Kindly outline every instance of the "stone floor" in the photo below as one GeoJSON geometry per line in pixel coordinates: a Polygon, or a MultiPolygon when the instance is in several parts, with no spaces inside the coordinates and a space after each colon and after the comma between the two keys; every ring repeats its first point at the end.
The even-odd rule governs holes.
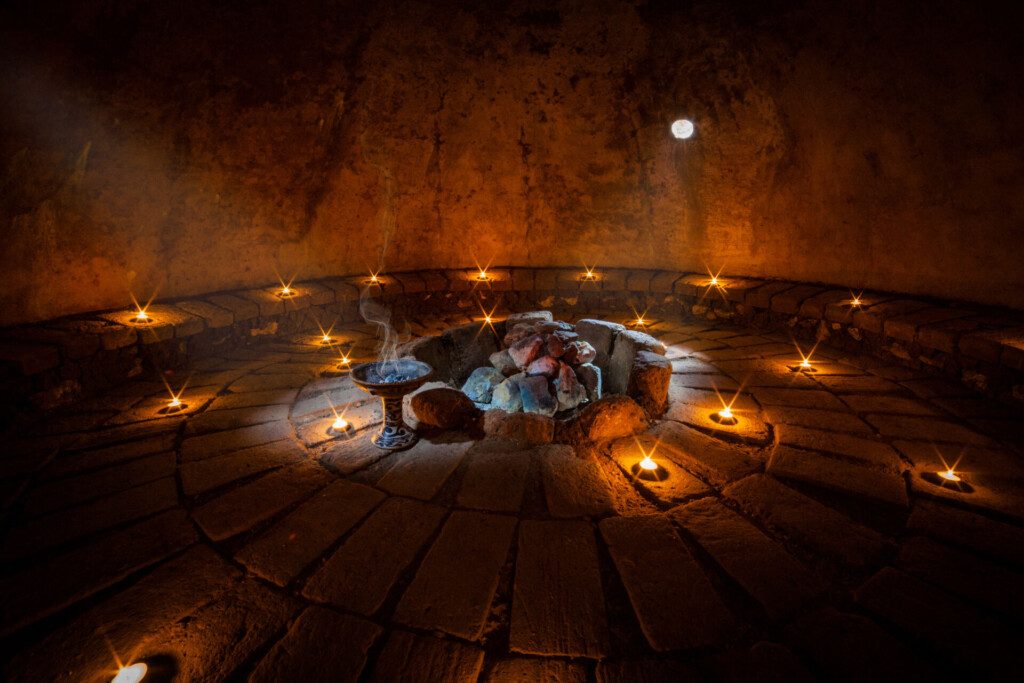
{"type": "MultiPolygon", "coordinates": [[[[1005,679],[1019,671],[1024,592],[1024,423],[1018,410],[972,395],[961,386],[869,359],[816,351],[813,374],[791,369],[800,360],[790,340],[749,330],[657,321],[648,330],[664,342],[674,366],[669,413],[640,437],[582,449],[559,444],[530,448],[450,434],[385,457],[368,443],[381,411],[343,375],[322,376],[338,356],[309,338],[250,350],[227,350],[192,369],[179,414],[160,414],[169,397],[161,382],[137,381],[10,437],[3,461],[3,666],[10,681],[104,681],[115,675],[117,662],[146,661],[149,681],[300,680],[522,681],[863,680],[1005,679]],[[633,474],[644,449],[660,464],[660,481],[639,480],[633,474]],[[732,404],[740,423],[723,427],[708,417],[721,406],[716,390],[732,404]],[[342,409],[356,431],[340,437],[331,433],[332,405],[342,409]],[[965,483],[956,486],[934,476],[955,464],[965,483]]],[[[359,359],[373,348],[365,327],[335,331],[359,359]]],[[[466,320],[434,319],[415,323],[417,333],[429,333],[466,320]]],[[[179,373],[168,378],[174,390],[186,379],[179,373]]]]}

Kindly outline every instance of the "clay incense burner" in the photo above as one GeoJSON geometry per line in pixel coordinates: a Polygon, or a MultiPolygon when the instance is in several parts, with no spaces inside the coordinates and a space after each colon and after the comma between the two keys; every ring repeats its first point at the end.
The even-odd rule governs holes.
{"type": "Polygon", "coordinates": [[[425,362],[407,358],[402,358],[392,361],[378,361],[356,365],[351,372],[353,382],[365,391],[380,398],[383,406],[384,422],[380,431],[372,437],[372,442],[381,449],[390,450],[403,450],[417,443],[418,437],[414,430],[405,423],[403,417],[403,397],[423,385],[433,373],[433,368],[425,362]]]}

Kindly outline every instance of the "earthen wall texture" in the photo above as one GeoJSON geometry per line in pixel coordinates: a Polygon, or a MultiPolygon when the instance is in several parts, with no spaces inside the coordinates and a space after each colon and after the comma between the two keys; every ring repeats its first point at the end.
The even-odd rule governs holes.
{"type": "Polygon", "coordinates": [[[687,271],[724,268],[727,273],[823,282],[1024,307],[1024,91],[1014,34],[1021,10],[968,2],[835,3],[812,1],[739,4],[658,2],[295,2],[284,3],[116,2],[11,2],[1,11],[0,194],[0,326],[127,304],[129,295],[173,297],[262,284],[295,274],[302,279],[344,273],[466,266],[476,261],[525,266],[591,264],[687,271]],[[688,142],[672,139],[668,125],[681,116],[695,121],[697,134],[688,142]]]}

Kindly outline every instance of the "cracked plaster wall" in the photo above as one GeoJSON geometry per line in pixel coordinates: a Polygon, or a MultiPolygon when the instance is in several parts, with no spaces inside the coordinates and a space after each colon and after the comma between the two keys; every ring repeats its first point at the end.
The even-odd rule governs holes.
{"type": "Polygon", "coordinates": [[[304,278],[370,270],[472,265],[474,259],[514,265],[594,264],[690,270],[724,266],[727,272],[830,282],[1024,307],[1021,79],[1013,36],[1019,10],[966,2],[846,3],[711,3],[586,1],[475,3],[432,2],[13,2],[4,7],[0,158],[3,164],[0,325],[126,304],[129,293],[181,296],[272,281],[275,271],[304,278]],[[670,138],[668,124],[681,115],[695,120],[698,135],[685,143],[670,138]]]}

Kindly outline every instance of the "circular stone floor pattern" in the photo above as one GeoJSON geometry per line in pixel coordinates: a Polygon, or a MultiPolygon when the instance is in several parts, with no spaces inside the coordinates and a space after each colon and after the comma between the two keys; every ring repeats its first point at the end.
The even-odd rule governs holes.
{"type": "MultiPolygon", "coordinates": [[[[1020,445],[1006,440],[1023,416],[955,385],[868,358],[817,352],[812,373],[792,370],[799,357],[786,338],[743,329],[662,321],[646,329],[663,343],[672,368],[668,411],[637,436],[583,445],[524,443],[445,432],[429,436],[407,451],[385,454],[368,443],[380,420],[380,407],[345,375],[325,377],[338,355],[307,340],[231,351],[195,364],[180,413],[160,414],[168,399],[161,383],[137,381],[41,422],[33,435],[8,440],[4,466],[3,627],[6,681],[110,681],[120,662],[146,662],[150,680],[355,681],[585,681],[1005,679],[1019,671],[1024,559],[1024,465],[1020,445]],[[665,476],[646,480],[632,474],[646,452],[665,476]],[[720,394],[732,403],[736,425],[713,422],[720,394]],[[342,411],[353,429],[334,433],[335,410],[342,411]],[[936,477],[954,465],[963,482],[936,477]]],[[[352,345],[352,360],[370,357],[373,341],[365,327],[351,326],[337,333],[352,345]]],[[[412,321],[418,335],[431,335],[471,320],[450,318],[412,321]]]]}

